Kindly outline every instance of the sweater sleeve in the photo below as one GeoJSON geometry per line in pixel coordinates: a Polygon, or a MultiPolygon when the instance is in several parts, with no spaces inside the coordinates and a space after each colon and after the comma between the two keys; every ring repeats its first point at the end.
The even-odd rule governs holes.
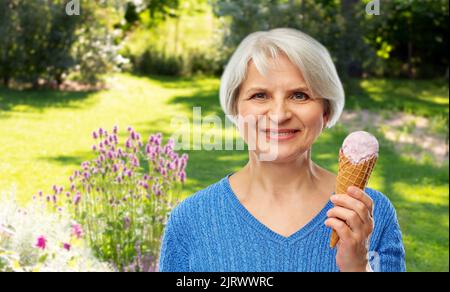
{"type": "Polygon", "coordinates": [[[394,207],[388,201],[388,217],[387,224],[385,225],[379,241],[379,245],[375,252],[371,252],[369,255],[369,261],[373,270],[375,271],[388,272],[402,272],[406,271],[405,256],[405,252],[402,239],[402,235],[394,207]]]}
{"type": "Polygon", "coordinates": [[[159,262],[159,272],[185,272],[189,270],[188,257],[187,247],[186,242],[181,238],[186,238],[180,233],[184,231],[183,230],[181,225],[182,223],[178,210],[180,208],[175,208],[172,212],[166,225],[161,246],[159,262]]]}

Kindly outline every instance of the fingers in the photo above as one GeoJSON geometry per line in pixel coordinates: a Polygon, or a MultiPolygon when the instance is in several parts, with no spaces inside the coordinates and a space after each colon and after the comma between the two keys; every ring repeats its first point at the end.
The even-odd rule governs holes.
{"type": "Polygon", "coordinates": [[[335,230],[339,237],[339,241],[344,240],[344,241],[348,241],[351,239],[353,239],[352,235],[352,231],[351,231],[349,226],[344,222],[343,221],[336,218],[329,218],[325,220],[325,225],[335,230]]]}
{"type": "Polygon", "coordinates": [[[331,208],[327,213],[327,216],[337,218],[345,222],[349,226],[352,231],[360,231],[364,230],[364,223],[361,219],[360,217],[355,211],[338,206],[331,208]]]}
{"type": "Polygon", "coordinates": [[[362,222],[366,224],[371,222],[371,213],[367,206],[362,202],[358,200],[351,196],[337,195],[333,195],[330,199],[335,206],[339,206],[353,211],[357,213],[359,216],[362,222]]]}
{"type": "Polygon", "coordinates": [[[367,208],[370,212],[371,216],[373,216],[373,201],[370,197],[369,195],[368,195],[362,190],[357,187],[353,186],[350,186],[347,190],[347,194],[352,197],[362,202],[367,208]]]}

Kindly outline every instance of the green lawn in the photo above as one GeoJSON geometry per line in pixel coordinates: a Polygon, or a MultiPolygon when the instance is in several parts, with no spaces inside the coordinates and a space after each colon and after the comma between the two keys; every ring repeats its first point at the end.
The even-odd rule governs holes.
{"type": "MultiPolygon", "coordinates": [[[[94,157],[90,149],[92,144],[91,131],[99,127],[111,128],[115,124],[119,125],[122,135],[129,124],[146,137],[151,133],[162,132],[167,139],[177,128],[171,127],[170,120],[181,113],[192,119],[192,106],[202,106],[202,116],[215,113],[222,116],[218,100],[219,79],[215,78],[184,78],[154,77],[150,78],[119,74],[109,79],[110,89],[98,92],[76,93],[66,93],[50,91],[15,91],[0,88],[0,189],[11,189],[14,185],[20,198],[25,201],[39,190],[49,192],[53,184],[66,185],[68,177],[83,161],[94,157]]],[[[409,271],[449,271],[449,217],[448,162],[439,167],[428,161],[418,162],[396,151],[391,142],[383,138],[383,134],[369,125],[362,125],[363,129],[369,130],[380,138],[380,158],[368,187],[379,190],[388,196],[396,207],[403,232],[407,255],[407,267],[409,271]]],[[[442,81],[417,81],[383,80],[366,81],[353,80],[345,87],[348,95],[346,106],[351,109],[365,108],[376,112],[383,109],[394,109],[422,115],[436,120],[432,131],[438,133],[448,133],[446,118],[448,114],[448,86],[442,81]]],[[[187,170],[188,180],[182,196],[186,196],[218,180],[230,172],[238,169],[246,163],[246,151],[191,151],[187,170]]],[[[318,164],[337,173],[337,152],[347,132],[345,128],[339,125],[324,132],[313,148],[313,158],[318,164]]],[[[224,136],[234,136],[234,131],[230,128],[224,132],[224,136]]]]}

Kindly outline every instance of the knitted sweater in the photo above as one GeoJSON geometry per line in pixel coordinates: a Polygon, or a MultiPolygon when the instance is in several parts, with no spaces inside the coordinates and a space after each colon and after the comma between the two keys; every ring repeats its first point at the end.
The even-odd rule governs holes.
{"type": "MultiPolygon", "coordinates": [[[[159,264],[159,271],[247,271],[260,272],[269,271],[273,272],[294,271],[339,271],[336,262],[336,250],[329,247],[331,229],[325,226],[324,222],[327,218],[326,213],[333,205],[330,200],[326,205],[310,222],[289,237],[285,237],[273,231],[256,219],[240,202],[232,190],[228,179],[229,175],[182,201],[171,213],[165,229],[161,249],[159,264]]],[[[370,240],[369,263],[374,271],[405,271],[405,254],[401,234],[394,207],[382,193],[370,188],[365,188],[365,192],[374,200],[374,228],[370,240]]]]}

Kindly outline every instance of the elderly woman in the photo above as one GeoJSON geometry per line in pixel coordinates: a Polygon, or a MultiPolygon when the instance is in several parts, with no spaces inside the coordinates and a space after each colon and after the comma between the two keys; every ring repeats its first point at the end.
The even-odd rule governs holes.
{"type": "Polygon", "coordinates": [[[161,251],[159,267],[161,271],[405,271],[405,257],[401,233],[393,206],[383,194],[371,188],[360,189],[350,186],[346,196],[334,195],[336,175],[311,161],[311,147],[324,129],[332,127],[338,120],[344,105],[344,92],[334,65],[326,48],[313,38],[297,30],[285,28],[252,33],[242,41],[228,63],[221,79],[220,99],[223,111],[233,119],[249,146],[249,159],[247,164],[241,169],[187,198],[173,210],[165,230],[161,251]],[[340,239],[335,250],[328,247],[332,229],[336,230],[340,239]],[[273,147],[263,147],[264,142],[273,147]]]}

